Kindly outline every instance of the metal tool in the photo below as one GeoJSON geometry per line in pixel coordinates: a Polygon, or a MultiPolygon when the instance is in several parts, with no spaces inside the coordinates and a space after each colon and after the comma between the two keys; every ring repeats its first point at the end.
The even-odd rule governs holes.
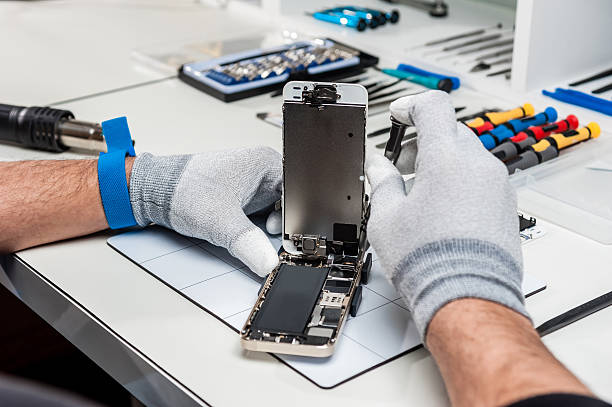
{"type": "Polygon", "coordinates": [[[474,62],[481,61],[492,58],[508,54],[511,54],[513,51],[513,47],[510,47],[510,48],[482,55],[478,57],[473,60],[474,62]]]}
{"type": "Polygon", "coordinates": [[[513,44],[513,40],[512,38],[504,40],[488,44],[485,44],[475,48],[458,52],[456,55],[465,55],[476,52],[481,51],[488,49],[500,47],[505,45],[509,45],[513,44]]]}
{"type": "Polygon", "coordinates": [[[609,84],[604,86],[596,89],[591,92],[591,93],[595,94],[599,94],[612,90],[612,83],[609,84]]]}
{"type": "Polygon", "coordinates": [[[389,3],[402,4],[427,11],[433,17],[446,17],[448,14],[448,5],[442,0],[427,1],[421,0],[383,0],[389,3]]]}
{"type": "Polygon", "coordinates": [[[368,98],[368,102],[370,102],[394,95],[408,90],[411,88],[399,88],[401,89],[392,90],[392,91],[371,96],[368,98]]]}
{"type": "Polygon", "coordinates": [[[401,150],[401,144],[404,138],[407,127],[406,125],[400,122],[392,116],[390,116],[391,124],[389,140],[387,141],[384,153],[385,157],[389,159],[393,164],[396,164],[400,154],[401,150]]]}
{"type": "Polygon", "coordinates": [[[599,73],[586,78],[581,80],[579,80],[569,84],[569,86],[578,86],[595,80],[610,76],[612,75],[612,68],[607,70],[599,73]]]}
{"type": "Polygon", "coordinates": [[[427,42],[411,49],[416,49],[416,48],[433,46],[460,39],[466,38],[483,34],[488,30],[495,28],[501,29],[503,26],[501,22],[496,25],[481,29],[473,31],[466,32],[451,36],[431,41],[427,42]]]}
{"type": "Polygon", "coordinates": [[[509,58],[505,58],[500,60],[489,62],[488,63],[483,61],[479,63],[470,69],[470,72],[478,72],[489,69],[493,66],[501,64],[509,63],[513,62],[511,57],[509,58]]]}
{"type": "Polygon", "coordinates": [[[454,50],[481,43],[501,38],[503,33],[497,33],[495,34],[487,35],[461,43],[448,46],[445,47],[440,50],[442,52],[454,51],[454,50]]]}
{"type": "Polygon", "coordinates": [[[490,73],[485,76],[490,77],[506,74],[507,74],[511,73],[512,69],[510,68],[506,68],[508,69],[505,69],[491,73],[490,73]]]}
{"type": "Polygon", "coordinates": [[[560,150],[564,149],[576,144],[599,136],[601,130],[597,123],[591,122],[586,126],[577,130],[571,130],[561,133],[552,134],[529,147],[515,159],[506,163],[509,175],[513,173],[518,169],[523,170],[534,166],[557,157],[560,150]]]}
{"type": "Polygon", "coordinates": [[[0,141],[35,149],[57,152],[62,152],[72,148],[106,153],[107,149],[100,124],[75,120],[75,116],[71,111],[46,107],[28,107],[0,104],[0,141]]]}

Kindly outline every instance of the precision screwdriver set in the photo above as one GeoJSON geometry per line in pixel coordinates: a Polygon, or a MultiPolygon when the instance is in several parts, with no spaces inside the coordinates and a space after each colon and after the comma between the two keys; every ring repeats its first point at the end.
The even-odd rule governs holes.
{"type": "Polygon", "coordinates": [[[375,29],[388,23],[395,24],[399,21],[399,10],[392,10],[388,12],[367,8],[351,6],[340,6],[311,13],[307,13],[316,19],[356,29],[358,31],[363,31],[367,28],[375,29]]]}
{"type": "Polygon", "coordinates": [[[179,79],[225,102],[234,101],[280,89],[290,80],[301,80],[334,81],[363,72],[364,68],[378,64],[378,58],[330,39],[316,39],[309,41],[302,41],[267,49],[257,49],[229,55],[215,59],[185,64],[179,70],[179,79]]]}

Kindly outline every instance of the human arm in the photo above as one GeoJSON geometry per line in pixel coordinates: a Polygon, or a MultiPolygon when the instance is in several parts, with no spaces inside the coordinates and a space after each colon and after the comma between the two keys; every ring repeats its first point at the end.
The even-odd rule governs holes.
{"type": "MultiPolygon", "coordinates": [[[[282,171],[280,154],[269,147],[236,149],[198,154],[160,157],[145,153],[135,158],[126,158],[126,171],[131,205],[134,217],[140,226],[156,223],[188,236],[204,239],[227,250],[261,276],[270,272],[277,263],[278,257],[267,236],[248,219],[247,215],[266,209],[279,199],[282,171]]],[[[73,160],[69,161],[39,161],[0,163],[0,231],[0,250],[6,253],[49,242],[83,235],[106,229],[107,224],[99,192],[96,160],[73,160]]]]}
{"type": "Polygon", "coordinates": [[[368,235],[386,273],[398,290],[410,310],[423,340],[439,366],[452,402],[455,406],[502,405],[533,395],[554,392],[589,394],[589,390],[555,359],[542,344],[529,319],[521,290],[522,267],[515,194],[508,181],[505,167],[488,152],[463,124],[457,124],[449,97],[441,92],[430,92],[397,100],[390,106],[395,119],[417,127],[417,148],[400,155],[405,168],[416,168],[414,180],[405,185],[399,171],[382,156],[369,157],[366,170],[372,187],[371,216],[368,225],[368,235]]]}
{"type": "MultiPolygon", "coordinates": [[[[97,169],[97,160],[43,160],[33,161],[0,162],[0,253],[8,253],[51,242],[89,234],[108,228],[98,186],[97,169]]],[[[125,164],[128,184],[134,158],[128,156],[125,164]]]]}

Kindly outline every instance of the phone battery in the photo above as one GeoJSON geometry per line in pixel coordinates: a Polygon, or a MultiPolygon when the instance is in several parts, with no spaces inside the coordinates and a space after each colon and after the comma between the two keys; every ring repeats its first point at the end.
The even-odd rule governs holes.
{"type": "Polygon", "coordinates": [[[297,335],[303,334],[316,304],[330,269],[326,267],[322,268],[282,264],[268,293],[252,325],[252,330],[256,331],[276,333],[283,333],[297,335]]]}

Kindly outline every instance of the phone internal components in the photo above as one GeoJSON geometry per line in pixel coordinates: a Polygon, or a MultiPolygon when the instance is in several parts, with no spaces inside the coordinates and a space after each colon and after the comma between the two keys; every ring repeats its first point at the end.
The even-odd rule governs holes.
{"type": "Polygon", "coordinates": [[[329,271],[327,267],[322,268],[281,264],[272,286],[267,294],[260,311],[254,319],[252,326],[253,331],[284,333],[297,335],[302,334],[310,318],[315,305],[319,297],[319,293],[323,287],[329,271]]]}

